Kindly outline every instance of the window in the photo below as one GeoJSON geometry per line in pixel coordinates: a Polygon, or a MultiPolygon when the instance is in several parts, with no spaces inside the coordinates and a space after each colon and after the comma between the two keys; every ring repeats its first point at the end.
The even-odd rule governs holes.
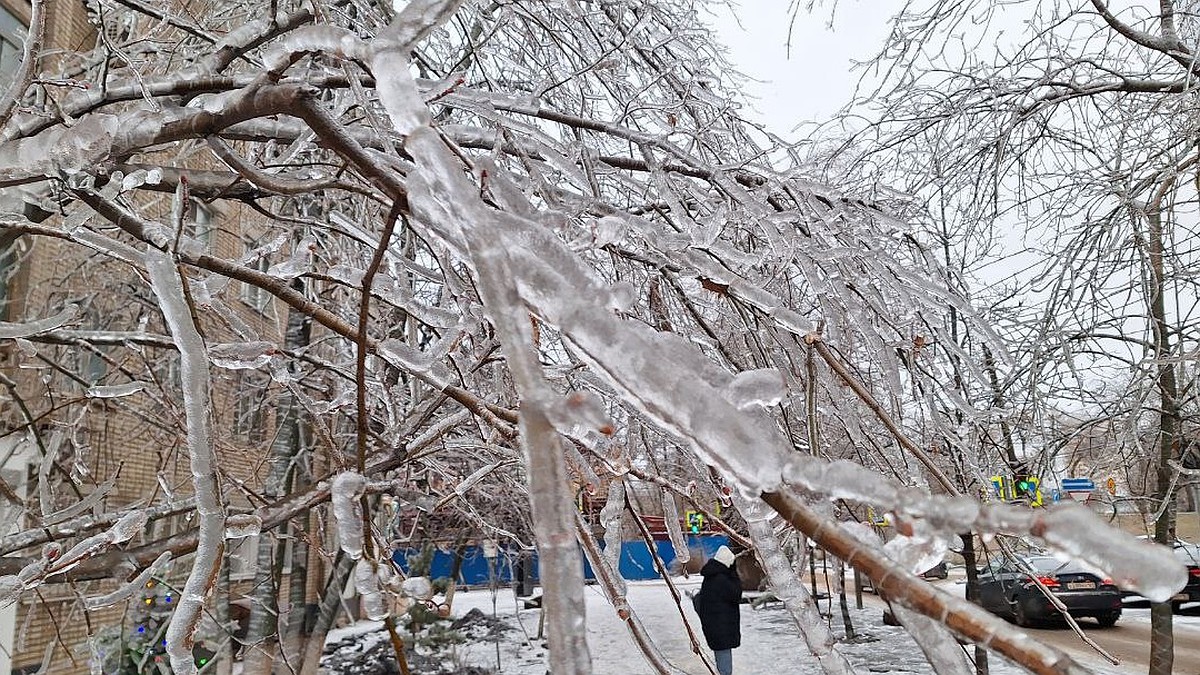
{"type": "MultiPolygon", "coordinates": [[[[36,481],[36,469],[33,463],[36,447],[33,437],[27,434],[18,432],[0,438],[0,475],[12,491],[21,499],[27,496],[31,478],[36,481]]],[[[25,510],[21,505],[11,503],[8,499],[0,498],[0,536],[7,535],[25,526],[25,510]]]]}
{"type": "Polygon", "coordinates": [[[23,52],[23,38],[27,29],[19,18],[2,5],[0,5],[0,87],[6,87],[15,75],[20,64],[23,52]]]}
{"type": "Polygon", "coordinates": [[[230,580],[245,580],[252,579],[257,571],[258,551],[258,546],[260,535],[255,535],[226,541],[230,580]]]}
{"type": "MultiPolygon", "coordinates": [[[[265,312],[272,295],[260,287],[244,283],[242,286],[242,300],[259,312],[265,312]]],[[[250,264],[251,267],[262,273],[266,273],[270,266],[269,261],[264,257],[250,264]]]]}
{"type": "MultiPolygon", "coordinates": [[[[250,237],[243,238],[246,253],[243,258],[243,264],[265,274],[270,267],[269,254],[276,248],[269,245],[264,247],[263,242],[250,237]]],[[[245,283],[241,283],[241,300],[262,314],[270,304],[271,294],[257,286],[245,283]]]]}
{"type": "Polygon", "coordinates": [[[236,399],[232,429],[236,439],[249,444],[259,444],[267,438],[266,396],[268,388],[268,379],[260,373],[242,370],[238,378],[233,393],[236,399]]]}
{"type": "Polygon", "coordinates": [[[184,234],[188,237],[195,240],[206,250],[210,249],[213,241],[215,230],[213,210],[206,204],[193,200],[190,211],[190,216],[184,226],[184,234]]]}
{"type": "MultiPolygon", "coordinates": [[[[81,371],[79,374],[82,379],[90,385],[97,385],[104,377],[108,371],[108,363],[100,353],[88,350],[81,358],[83,362],[81,371]]],[[[104,348],[95,348],[99,351],[104,351],[104,348]]]]}

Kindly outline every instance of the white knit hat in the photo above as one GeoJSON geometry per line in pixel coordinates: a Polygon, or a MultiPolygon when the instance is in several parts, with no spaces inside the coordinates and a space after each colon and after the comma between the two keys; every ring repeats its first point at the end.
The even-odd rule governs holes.
{"type": "Polygon", "coordinates": [[[723,545],[721,545],[713,555],[714,559],[728,567],[733,567],[735,560],[735,556],[729,548],[723,545]]]}

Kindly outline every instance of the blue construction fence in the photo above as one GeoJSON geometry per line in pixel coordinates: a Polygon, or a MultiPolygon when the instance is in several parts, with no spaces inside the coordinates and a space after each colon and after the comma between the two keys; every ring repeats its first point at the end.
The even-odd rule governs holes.
{"type": "MultiPolygon", "coordinates": [[[[624,541],[619,566],[620,575],[627,580],[649,580],[661,578],[646,542],[638,540],[624,541]]],[[[489,560],[485,557],[481,546],[471,545],[463,548],[463,558],[457,582],[468,585],[485,585],[491,582],[489,560]]],[[[499,549],[496,561],[496,581],[506,584],[515,580],[520,558],[518,548],[499,549]]],[[[710,557],[720,546],[729,544],[728,536],[723,535],[695,535],[687,537],[689,549],[701,551],[704,558],[710,557]]],[[[432,579],[449,577],[453,569],[455,552],[451,549],[438,548],[434,551],[430,575],[432,579]]],[[[676,557],[671,542],[655,540],[654,544],[658,555],[669,570],[676,557]]],[[[409,572],[409,558],[420,555],[422,549],[416,548],[394,550],[393,559],[405,573],[409,572]]],[[[537,554],[535,550],[526,557],[533,580],[539,579],[537,554]]],[[[584,558],[584,578],[593,580],[595,576],[590,563],[584,558]]]]}

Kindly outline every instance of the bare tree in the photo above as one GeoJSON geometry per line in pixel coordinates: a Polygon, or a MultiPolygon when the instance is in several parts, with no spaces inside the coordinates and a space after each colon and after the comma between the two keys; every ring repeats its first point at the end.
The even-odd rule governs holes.
{"type": "MultiPolygon", "coordinates": [[[[1023,269],[1012,276],[992,315],[1013,346],[1023,368],[1004,368],[996,389],[1026,415],[1019,427],[1033,432],[1034,445],[1050,452],[1057,410],[1085,406],[1087,418],[1117,427],[1111,451],[1149,459],[1154,472],[1155,539],[1172,542],[1184,423],[1195,391],[1186,356],[1195,350],[1194,281],[1186,271],[1195,261],[1195,84],[1196,16],[1171,0],[1118,9],[1101,0],[1080,3],[909,3],[876,63],[884,75],[861,102],[873,120],[839,156],[852,174],[867,175],[854,167],[883,167],[892,186],[926,198],[959,226],[960,254],[976,259],[985,249],[1014,258],[1023,269]],[[1020,237],[1002,235],[1015,224],[1022,228],[1020,237]],[[1150,426],[1154,440],[1141,445],[1150,426]]],[[[1172,671],[1171,609],[1166,603],[1153,606],[1154,637],[1152,674],[1172,671]]],[[[985,289],[989,277],[976,275],[974,286],[985,289]]]]}
{"type": "MultiPolygon", "coordinates": [[[[909,228],[910,202],[892,197],[867,200],[769,167],[759,133],[741,119],[721,83],[726,67],[697,17],[701,3],[415,1],[397,12],[374,3],[216,2],[202,17],[136,2],[94,4],[95,48],[68,50],[15,83],[17,104],[0,141],[5,240],[70,261],[48,285],[31,283],[0,333],[16,372],[39,367],[45,377],[7,378],[6,435],[23,438],[42,471],[26,497],[7,486],[34,525],[3,539],[2,587],[10,596],[48,582],[130,578],[172,557],[193,554],[186,606],[173,616],[168,647],[176,672],[191,672],[190,637],[227,541],[292,531],[307,544],[310,583],[317,628],[305,645],[287,638],[298,618],[273,618],[281,565],[262,572],[246,639],[252,671],[277,663],[312,673],[342,585],[352,576],[366,614],[387,620],[402,668],[405,656],[384,601],[396,576],[376,496],[387,493],[434,524],[536,543],[541,557],[554,673],[588,673],[572,474],[583,484],[617,482],[669,446],[680,459],[641,477],[718,494],[733,490],[760,554],[777,563],[788,554],[771,539],[777,517],[876,580],[892,600],[1037,672],[1075,672],[1077,665],[969,604],[936,594],[899,563],[848,534],[821,502],[868,504],[920,523],[913,546],[970,531],[1019,533],[1093,561],[1129,586],[1161,600],[1184,583],[1184,570],[1167,552],[1144,549],[1079,508],[1045,513],[979,503],[949,471],[963,431],[943,415],[947,406],[972,411],[972,402],[945,386],[951,371],[976,392],[988,388],[984,363],[955,345],[926,349],[944,330],[948,304],[999,357],[1005,349],[909,228]],[[163,448],[143,493],[106,499],[104,470],[77,480],[88,444],[79,431],[117,418],[138,420],[155,433],[155,444],[131,441],[130,467],[163,448]],[[145,528],[169,515],[183,497],[203,506],[199,527],[145,528]],[[78,358],[86,353],[112,362],[90,382],[78,358]],[[112,323],[88,326],[83,297],[91,298],[112,323]],[[496,518],[496,485],[521,507],[496,518]]],[[[814,626],[799,577],[772,577],[805,640],[830,673],[847,665],[827,631],[814,626]]],[[[940,671],[962,670],[943,630],[915,635],[940,671]]],[[[629,622],[648,659],[668,671],[636,621],[629,622]]],[[[256,547],[278,559],[278,544],[256,547]]]]}

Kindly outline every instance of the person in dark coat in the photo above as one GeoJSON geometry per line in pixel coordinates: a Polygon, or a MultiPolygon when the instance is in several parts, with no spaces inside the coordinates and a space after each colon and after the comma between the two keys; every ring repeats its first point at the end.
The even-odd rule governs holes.
{"type": "Polygon", "coordinates": [[[732,675],[732,649],[739,647],[741,642],[740,627],[740,604],[742,593],[742,585],[735,568],[735,555],[725,546],[721,546],[702,568],[700,574],[704,577],[698,594],[700,599],[696,607],[707,644],[713,650],[717,669],[720,675],[732,675]]]}

